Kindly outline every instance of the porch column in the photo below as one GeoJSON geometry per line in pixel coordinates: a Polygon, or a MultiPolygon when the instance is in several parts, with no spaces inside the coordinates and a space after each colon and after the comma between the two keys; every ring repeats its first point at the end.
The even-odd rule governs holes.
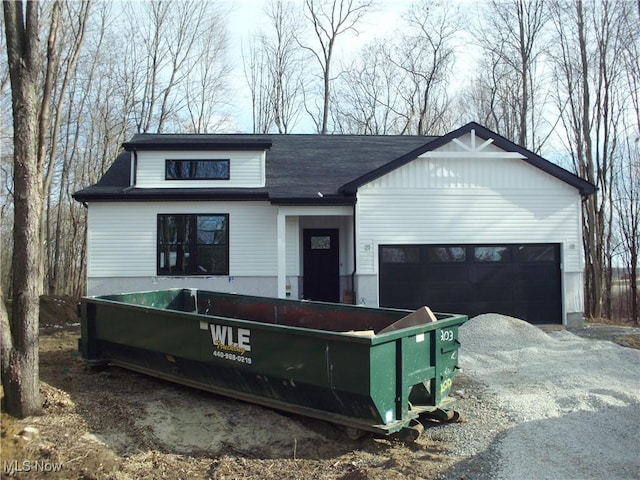
{"type": "Polygon", "coordinates": [[[277,292],[278,298],[286,298],[286,216],[281,209],[278,209],[277,222],[277,292]]]}

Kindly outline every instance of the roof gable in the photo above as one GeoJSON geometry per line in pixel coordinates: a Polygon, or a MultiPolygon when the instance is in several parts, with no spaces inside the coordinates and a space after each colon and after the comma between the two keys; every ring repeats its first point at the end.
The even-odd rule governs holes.
{"type": "MultiPolygon", "coordinates": [[[[353,194],[363,185],[379,178],[429,152],[433,152],[450,143],[455,142],[466,148],[458,139],[472,132],[474,138],[486,140],[482,145],[473,145],[475,152],[470,151],[470,155],[482,156],[477,153],[485,146],[491,144],[499,148],[512,158],[519,158],[546,173],[555,177],[579,190],[582,195],[590,195],[596,191],[596,187],[591,183],[535,154],[474,122],[470,122],[464,126],[432,141],[358,178],[343,185],[340,190],[349,194],[353,194]]],[[[487,152],[488,157],[499,155],[494,152],[487,152]]]]}

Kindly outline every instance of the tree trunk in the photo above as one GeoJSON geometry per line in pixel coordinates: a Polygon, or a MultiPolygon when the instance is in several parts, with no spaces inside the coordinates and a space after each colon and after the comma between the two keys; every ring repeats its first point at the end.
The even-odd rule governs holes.
{"type": "Polygon", "coordinates": [[[40,112],[38,90],[40,86],[39,76],[42,64],[39,48],[39,33],[38,2],[29,1],[24,9],[22,2],[3,2],[8,63],[11,82],[14,138],[14,228],[13,235],[14,249],[12,265],[13,269],[13,293],[11,317],[7,318],[4,308],[0,309],[2,325],[2,379],[7,413],[21,418],[39,413],[41,409],[39,390],[38,346],[39,297],[42,286],[43,273],[41,251],[41,225],[43,198],[42,183],[42,166],[38,160],[38,148],[40,112]]]}
{"type": "Polygon", "coordinates": [[[35,103],[37,81],[32,84],[24,79],[25,88],[13,95],[19,106],[14,109],[14,178],[15,186],[14,217],[13,294],[11,319],[9,320],[11,343],[2,347],[7,350],[7,357],[3,352],[3,359],[9,362],[2,367],[3,373],[2,379],[7,412],[20,418],[40,412],[38,348],[39,297],[42,286],[41,237],[42,193],[40,172],[37,167],[36,139],[37,110],[35,103]]]}

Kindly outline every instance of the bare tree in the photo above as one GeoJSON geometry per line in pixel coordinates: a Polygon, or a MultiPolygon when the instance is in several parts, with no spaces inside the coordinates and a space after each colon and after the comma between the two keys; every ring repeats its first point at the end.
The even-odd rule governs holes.
{"type": "Polygon", "coordinates": [[[627,300],[627,312],[630,319],[637,324],[640,323],[640,317],[638,291],[638,268],[640,260],[640,138],[635,133],[632,137],[628,137],[622,146],[622,152],[616,174],[614,205],[616,216],[616,223],[622,248],[621,255],[629,283],[628,291],[623,287],[620,295],[627,300]]]}
{"type": "Polygon", "coordinates": [[[381,39],[363,47],[349,69],[347,67],[337,81],[334,96],[332,100],[332,120],[338,133],[381,135],[405,133],[408,127],[408,116],[402,92],[404,87],[401,72],[391,60],[391,54],[388,47],[388,39],[381,39]]]}
{"type": "Polygon", "coordinates": [[[457,9],[446,4],[437,5],[419,1],[411,7],[406,16],[409,28],[395,52],[393,61],[406,75],[406,88],[399,90],[405,93],[408,115],[408,131],[419,135],[443,133],[450,128],[447,116],[449,110],[447,88],[455,53],[454,40],[460,28],[459,23],[460,19],[457,9]]]}
{"type": "Polygon", "coordinates": [[[328,125],[332,77],[331,70],[335,44],[339,36],[349,31],[357,31],[356,26],[372,5],[372,0],[305,0],[305,14],[312,25],[314,34],[318,44],[316,48],[306,45],[301,45],[312,54],[317,61],[321,70],[323,99],[321,113],[319,118],[314,118],[319,133],[324,134],[328,133],[328,125]]]}
{"type": "Polygon", "coordinates": [[[129,62],[128,54],[132,46],[120,40],[123,19],[117,15],[111,2],[100,2],[95,5],[90,18],[84,52],[79,61],[78,72],[70,86],[67,97],[64,101],[67,106],[67,118],[62,133],[61,169],[59,175],[60,183],[55,190],[58,194],[56,209],[56,237],[48,241],[56,244],[57,259],[55,263],[63,270],[56,273],[56,285],[65,293],[78,296],[86,291],[86,266],[85,261],[87,246],[85,208],[70,198],[73,192],[96,182],[107,169],[120,150],[122,143],[136,131],[134,114],[137,73],[134,59],[129,62]],[[118,57],[111,53],[118,51],[118,57]]]}
{"type": "Polygon", "coordinates": [[[272,0],[266,5],[265,14],[268,19],[267,27],[252,40],[247,50],[243,50],[243,62],[245,78],[251,92],[253,113],[253,133],[267,133],[274,128],[281,134],[289,133],[298,121],[304,86],[305,69],[303,56],[296,39],[301,35],[301,27],[298,14],[291,2],[280,0],[272,0]]]}
{"type": "Polygon", "coordinates": [[[494,0],[482,7],[487,11],[478,29],[477,36],[485,54],[485,59],[480,69],[477,82],[481,87],[480,98],[475,97],[479,108],[487,122],[487,126],[533,151],[539,151],[540,145],[538,141],[541,135],[536,132],[545,105],[541,91],[543,76],[539,73],[542,69],[539,64],[548,46],[547,28],[549,16],[544,0],[494,0]]]}
{"type": "Polygon", "coordinates": [[[266,53],[269,60],[268,66],[273,90],[273,121],[279,133],[289,133],[299,119],[299,106],[302,100],[302,93],[305,81],[305,61],[299,50],[296,38],[300,36],[301,28],[300,16],[292,3],[281,0],[271,0],[266,9],[266,14],[269,19],[270,27],[269,31],[263,36],[266,53]]]}
{"type": "Polygon", "coordinates": [[[466,103],[467,107],[471,109],[470,115],[482,124],[507,138],[514,139],[518,138],[517,129],[518,122],[514,114],[517,101],[518,89],[512,71],[501,62],[499,57],[490,52],[486,52],[480,60],[475,78],[468,88],[468,98],[472,99],[470,103],[466,103]]]}
{"type": "Polygon", "coordinates": [[[38,413],[41,408],[39,389],[38,344],[39,298],[42,286],[43,273],[41,251],[41,220],[44,195],[42,182],[44,171],[44,156],[39,149],[49,114],[48,109],[53,80],[53,59],[61,7],[60,2],[53,2],[50,14],[47,43],[47,63],[43,62],[39,46],[40,24],[40,4],[31,1],[24,3],[18,2],[3,2],[8,64],[11,84],[14,142],[14,218],[13,243],[20,246],[19,255],[14,248],[13,261],[13,293],[11,318],[7,316],[4,308],[0,309],[2,325],[2,381],[7,412],[15,416],[22,417],[38,413]],[[44,69],[44,84],[40,75],[44,69]]]}
{"type": "Polygon", "coordinates": [[[630,317],[636,324],[640,324],[640,312],[638,284],[640,261],[640,61],[640,31],[634,14],[621,18],[622,21],[628,20],[630,24],[621,27],[629,36],[622,44],[622,48],[617,54],[621,57],[625,71],[624,82],[627,86],[629,95],[623,103],[626,107],[623,124],[619,163],[615,178],[615,198],[616,222],[623,249],[622,256],[629,280],[629,289],[627,297],[629,305],[627,309],[630,317]]]}
{"type": "Polygon", "coordinates": [[[610,316],[610,307],[612,248],[612,198],[617,142],[624,98],[621,82],[624,67],[618,53],[627,39],[624,33],[630,24],[631,4],[626,2],[592,0],[587,1],[579,0],[574,3],[554,2],[552,13],[557,35],[556,47],[557,51],[554,61],[557,101],[575,172],[598,187],[598,191],[583,202],[583,241],[586,260],[586,315],[593,317],[610,316]]]}
{"type": "MultiPolygon", "coordinates": [[[[58,161],[59,136],[62,122],[67,114],[66,109],[71,107],[65,97],[70,84],[76,76],[76,68],[85,36],[86,28],[90,11],[90,1],[66,3],[61,15],[59,41],[48,49],[48,58],[57,81],[52,78],[50,82],[54,91],[50,92],[52,113],[49,125],[41,124],[41,134],[39,150],[43,157],[40,161],[46,165],[43,187],[46,198],[46,209],[43,215],[43,238],[50,239],[51,235],[49,230],[52,223],[50,219],[54,217],[51,207],[52,184],[58,161]]],[[[59,265],[56,260],[59,255],[59,242],[46,241],[47,251],[42,253],[42,257],[48,259],[46,275],[50,293],[55,293],[59,265]]],[[[68,169],[63,160],[61,172],[62,176],[61,183],[64,184],[68,169]]]]}
{"type": "MultiPolygon", "coordinates": [[[[194,83],[190,84],[189,97],[177,92],[179,85],[185,85],[197,66],[203,66],[202,62],[210,61],[226,47],[225,32],[222,22],[223,16],[214,2],[204,2],[197,0],[187,0],[179,2],[164,2],[148,1],[127,4],[128,8],[127,15],[132,21],[128,42],[132,53],[126,57],[131,62],[128,67],[133,70],[128,75],[131,80],[131,85],[138,86],[136,92],[135,121],[138,132],[164,132],[171,121],[174,128],[181,128],[183,124],[181,114],[186,107],[188,97],[193,110],[193,101],[194,83]],[[135,46],[142,38],[143,48],[139,49],[135,46]],[[217,35],[222,41],[215,45],[217,35]]],[[[204,89],[208,88],[211,76],[205,83],[204,89]]],[[[200,94],[203,88],[198,88],[200,94]]]]}
{"type": "MultiPolygon", "coordinates": [[[[68,64],[68,70],[73,71],[73,75],[60,75],[65,79],[69,76],[68,87],[62,88],[59,111],[64,111],[65,117],[54,131],[60,130],[59,138],[60,148],[59,159],[56,163],[55,186],[48,194],[48,224],[53,233],[47,235],[49,250],[49,265],[47,282],[51,294],[62,291],[66,293],[80,293],[77,284],[84,279],[71,277],[69,273],[76,268],[79,262],[78,252],[84,239],[84,232],[72,231],[70,225],[75,219],[73,213],[76,206],[71,198],[71,191],[74,187],[74,176],[81,167],[80,163],[82,145],[86,145],[87,133],[92,131],[93,126],[87,128],[88,122],[82,120],[90,118],[90,111],[98,106],[100,102],[92,102],[91,93],[100,63],[104,60],[100,53],[103,48],[107,31],[107,18],[112,15],[111,4],[101,3],[92,12],[97,21],[91,22],[89,15],[80,9],[78,26],[78,34],[69,36],[76,47],[71,50],[74,54],[69,56],[73,61],[68,64]],[[93,40],[87,45],[83,58],[75,53],[82,45],[86,29],[93,40]]],[[[104,134],[101,139],[108,142],[109,136],[104,134]]]]}
{"type": "MultiPolygon", "coordinates": [[[[9,71],[6,56],[2,55],[0,59],[0,289],[10,298],[11,292],[11,266],[12,244],[11,240],[13,220],[13,165],[12,144],[11,101],[9,90],[9,71]]],[[[0,50],[6,51],[5,36],[0,34],[0,50]]],[[[0,30],[4,31],[4,15],[0,19],[0,30]]]]}
{"type": "Polygon", "coordinates": [[[404,14],[404,25],[387,38],[380,39],[362,49],[355,62],[341,74],[336,86],[337,95],[333,102],[333,118],[340,131],[352,131],[364,133],[431,134],[442,133],[451,128],[452,116],[448,93],[460,25],[460,17],[457,9],[449,5],[432,2],[415,2],[404,14]]]}
{"type": "Polygon", "coordinates": [[[268,58],[264,47],[265,43],[263,38],[254,38],[246,53],[243,49],[242,57],[245,78],[251,94],[253,133],[265,134],[269,132],[274,120],[274,107],[275,99],[273,93],[271,78],[268,67],[268,58]]]}
{"type": "Polygon", "coordinates": [[[228,105],[228,80],[231,70],[231,66],[227,57],[228,43],[228,37],[224,22],[224,16],[222,12],[210,8],[206,11],[207,19],[206,24],[202,28],[203,32],[215,32],[215,36],[207,33],[199,36],[193,46],[198,52],[189,59],[187,66],[188,74],[178,86],[179,92],[183,92],[189,116],[187,124],[188,131],[194,133],[210,133],[227,120],[223,112],[223,106],[228,105]]]}

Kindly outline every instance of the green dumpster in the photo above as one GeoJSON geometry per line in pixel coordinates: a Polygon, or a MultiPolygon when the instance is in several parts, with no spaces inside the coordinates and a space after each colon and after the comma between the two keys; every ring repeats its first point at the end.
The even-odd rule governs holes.
{"type": "Polygon", "coordinates": [[[419,416],[428,413],[447,420],[452,402],[449,395],[458,364],[458,327],[468,319],[463,315],[432,313],[425,308],[415,311],[268,298],[190,289],[165,290],[85,297],[80,301],[81,335],[79,346],[83,359],[93,365],[112,364],[238,399],[325,420],[348,428],[349,432],[367,431],[385,435],[395,434],[415,438],[420,432],[419,416]]]}

